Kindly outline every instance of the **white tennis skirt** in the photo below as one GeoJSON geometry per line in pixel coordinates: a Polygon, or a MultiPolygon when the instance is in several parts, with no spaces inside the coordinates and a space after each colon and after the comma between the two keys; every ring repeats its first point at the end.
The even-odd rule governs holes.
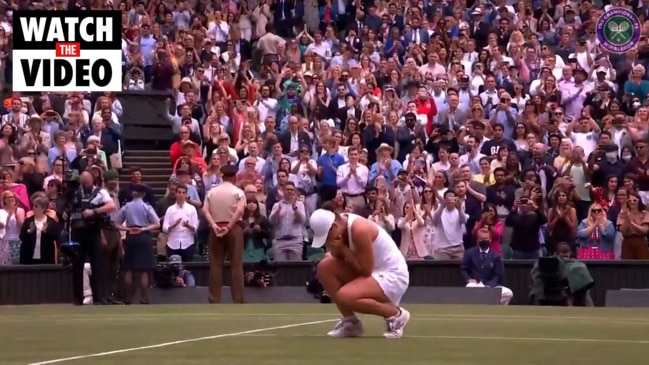
{"type": "Polygon", "coordinates": [[[398,306],[409,285],[409,272],[406,270],[405,272],[395,271],[376,271],[372,273],[372,277],[376,280],[380,287],[393,304],[398,306]]]}

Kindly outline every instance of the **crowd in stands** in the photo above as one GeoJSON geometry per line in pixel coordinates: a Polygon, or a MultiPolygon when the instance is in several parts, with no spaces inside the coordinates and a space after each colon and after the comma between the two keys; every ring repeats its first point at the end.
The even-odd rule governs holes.
{"type": "MultiPolygon", "coordinates": [[[[367,216],[392,234],[407,260],[460,260],[482,232],[491,242],[489,249],[505,258],[532,259],[555,254],[559,243],[566,242],[580,259],[648,259],[649,204],[648,73],[649,4],[645,2],[602,1],[423,1],[343,0],[175,1],[57,2],[49,6],[81,10],[115,8],[123,11],[125,90],[172,90],[165,118],[178,139],[169,148],[173,172],[166,197],[154,197],[150,190],[144,196],[161,218],[163,252],[190,261],[202,253],[206,229],[191,230],[200,222],[200,206],[207,190],[221,183],[221,166],[238,165],[237,183],[248,197],[243,221],[247,253],[290,262],[308,257],[309,228],[307,216],[323,202],[333,199],[339,210],[367,216]],[[596,21],[612,6],[628,7],[641,16],[642,32],[638,46],[625,54],[608,53],[596,36],[596,21]]],[[[10,95],[1,108],[2,194],[0,264],[55,262],[56,251],[44,249],[43,233],[55,233],[63,170],[90,171],[121,205],[130,200],[131,185],[118,186],[122,105],[114,94],[86,95],[72,92],[66,95],[10,95]],[[42,196],[50,205],[36,204],[42,196]]],[[[11,88],[11,23],[9,15],[0,22],[0,44],[5,88],[11,88]]],[[[134,183],[147,182],[142,169],[131,167],[134,183]]],[[[9,1],[12,9],[33,5],[9,1]]]]}

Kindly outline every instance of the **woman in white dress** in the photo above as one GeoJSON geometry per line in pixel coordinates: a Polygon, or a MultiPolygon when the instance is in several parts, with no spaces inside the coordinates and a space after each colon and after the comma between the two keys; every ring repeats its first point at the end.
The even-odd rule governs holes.
{"type": "Polygon", "coordinates": [[[245,0],[241,0],[239,4],[239,25],[241,33],[241,37],[247,41],[251,41],[252,37],[252,22],[251,20],[252,16],[252,12],[249,8],[248,2],[245,0]]]}
{"type": "Polygon", "coordinates": [[[4,226],[4,236],[3,241],[9,249],[11,259],[9,264],[19,264],[21,242],[19,238],[19,234],[23,223],[25,219],[25,211],[18,206],[16,197],[14,193],[10,191],[7,191],[2,194],[2,220],[1,222],[4,226]]]}
{"type": "Polygon", "coordinates": [[[259,5],[255,7],[252,13],[252,19],[256,21],[255,31],[252,36],[252,39],[257,39],[266,33],[266,26],[271,20],[272,22],[273,16],[270,7],[267,3],[267,0],[260,0],[259,5]]]}
{"type": "Polygon", "coordinates": [[[422,236],[423,243],[427,248],[429,253],[435,252],[435,246],[437,239],[437,233],[432,217],[439,205],[436,192],[434,190],[431,186],[428,185],[424,187],[420,202],[417,208],[418,212],[424,220],[424,230],[422,236]]]}

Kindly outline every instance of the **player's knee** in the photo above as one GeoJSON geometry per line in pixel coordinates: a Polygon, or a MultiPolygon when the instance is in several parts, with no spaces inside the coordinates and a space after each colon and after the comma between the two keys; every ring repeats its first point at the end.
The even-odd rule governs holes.
{"type": "Polygon", "coordinates": [[[348,306],[348,307],[354,304],[354,303],[358,298],[355,292],[351,288],[343,286],[335,295],[336,302],[344,306],[348,306]]]}
{"type": "Polygon", "coordinates": [[[332,256],[327,256],[319,262],[317,266],[316,275],[317,279],[321,281],[322,281],[324,276],[325,277],[331,275],[335,269],[334,260],[335,260],[332,256]]]}

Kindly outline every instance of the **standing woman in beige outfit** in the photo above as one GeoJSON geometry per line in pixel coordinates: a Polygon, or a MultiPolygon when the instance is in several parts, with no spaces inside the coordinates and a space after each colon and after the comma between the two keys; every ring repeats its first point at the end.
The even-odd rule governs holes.
{"type": "Polygon", "coordinates": [[[256,23],[253,29],[252,40],[258,39],[258,38],[266,33],[266,25],[272,21],[273,17],[272,13],[268,4],[267,5],[267,0],[260,0],[259,5],[253,10],[252,14],[252,18],[256,23]]]}
{"type": "Polygon", "coordinates": [[[645,207],[637,193],[629,191],[626,206],[621,211],[618,217],[617,224],[623,237],[621,259],[624,260],[645,260],[649,259],[649,248],[647,247],[646,236],[649,231],[649,212],[646,211],[645,207]]]}

